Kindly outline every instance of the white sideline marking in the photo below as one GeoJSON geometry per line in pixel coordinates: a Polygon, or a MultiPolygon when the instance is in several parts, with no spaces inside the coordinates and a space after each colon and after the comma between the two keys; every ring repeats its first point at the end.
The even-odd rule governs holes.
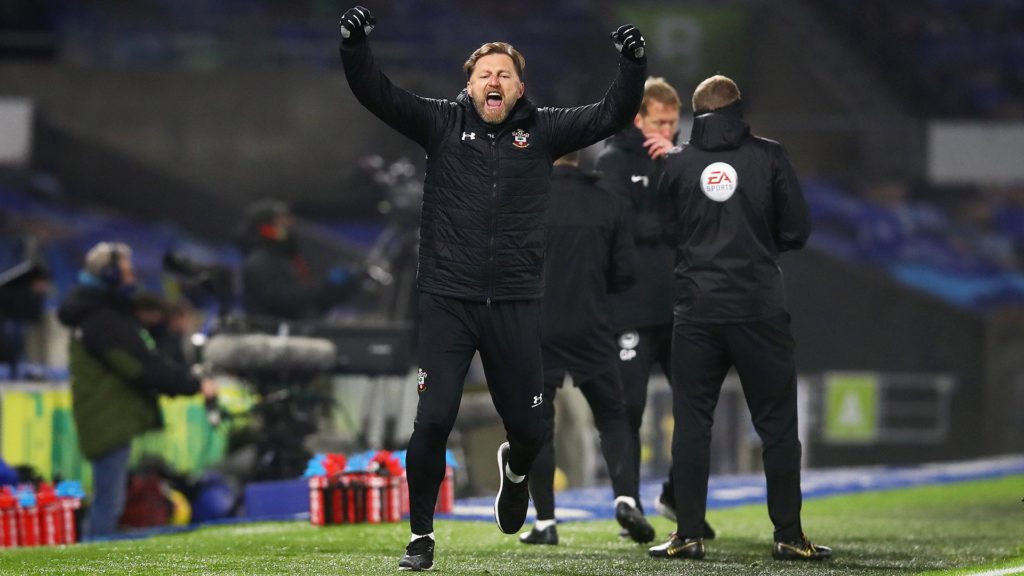
{"type": "Polygon", "coordinates": [[[1022,566],[993,570],[982,572],[971,573],[966,576],[1004,576],[1014,574],[1019,574],[1024,573],[1024,564],[1022,566]]]}

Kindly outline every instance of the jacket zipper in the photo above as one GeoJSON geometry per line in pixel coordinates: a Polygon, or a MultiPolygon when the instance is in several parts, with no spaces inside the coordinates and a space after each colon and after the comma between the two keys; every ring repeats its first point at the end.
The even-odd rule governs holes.
{"type": "Polygon", "coordinates": [[[491,140],[492,172],[492,183],[490,205],[490,221],[488,263],[488,280],[486,304],[489,308],[494,292],[495,275],[494,268],[497,207],[498,165],[498,157],[497,144],[502,132],[500,132],[491,140]]]}

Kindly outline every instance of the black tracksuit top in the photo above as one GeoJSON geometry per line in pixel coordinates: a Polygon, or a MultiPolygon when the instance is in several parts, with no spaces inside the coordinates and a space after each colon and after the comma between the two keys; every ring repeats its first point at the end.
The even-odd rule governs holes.
{"type": "Polygon", "coordinates": [[[615,355],[616,351],[608,314],[608,295],[624,291],[634,283],[635,248],[622,202],[612,193],[597,187],[597,175],[587,174],[572,166],[556,165],[554,169],[551,184],[552,190],[545,266],[547,282],[543,303],[543,344],[545,369],[603,370],[615,355]]]}
{"type": "Polygon", "coordinates": [[[783,147],[777,142],[753,136],[735,106],[695,117],[691,138],[687,145],[669,154],[660,187],[667,193],[673,206],[677,245],[675,273],[675,321],[720,323],[754,321],[768,318],[786,311],[782,270],[778,263],[780,252],[802,248],[810,233],[811,226],[808,211],[798,179],[783,147]]]}
{"type": "Polygon", "coordinates": [[[538,108],[522,97],[501,125],[489,125],[480,118],[465,90],[453,101],[420,97],[394,86],[378,67],[366,40],[341,45],[341,55],[348,83],[359,102],[388,125],[421,145],[428,152],[421,217],[417,285],[422,292],[477,301],[533,299],[543,296],[545,233],[552,162],[559,157],[608,137],[628,124],[639,109],[647,65],[619,57],[618,75],[600,102],[575,108],[538,108]]]}
{"type": "Polygon", "coordinates": [[[622,198],[628,210],[637,253],[637,283],[622,294],[616,294],[610,298],[610,310],[612,326],[616,333],[629,330],[672,325],[673,319],[672,306],[674,247],[672,239],[670,207],[664,194],[659,193],[657,184],[664,167],[664,159],[652,159],[643,145],[645,138],[641,130],[631,126],[609,140],[597,159],[597,169],[601,174],[600,185],[622,198]]]}

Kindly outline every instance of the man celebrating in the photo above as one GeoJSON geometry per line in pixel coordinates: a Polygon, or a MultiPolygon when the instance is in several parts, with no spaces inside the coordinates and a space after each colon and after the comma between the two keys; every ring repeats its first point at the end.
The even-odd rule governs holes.
{"type": "Polygon", "coordinates": [[[377,65],[366,38],[377,22],[366,7],[348,9],[340,21],[342,60],[348,82],[359,102],[385,123],[424,147],[428,155],[421,220],[417,286],[419,290],[419,405],[407,456],[412,537],[398,566],[406,570],[424,570],[433,567],[433,510],[445,467],[444,449],[457,415],[466,373],[476,350],[480,352],[495,407],[502,419],[509,439],[498,450],[500,484],[495,504],[495,520],[503,533],[516,533],[525,520],[529,499],[526,476],[544,440],[540,297],[544,293],[543,271],[549,184],[553,160],[608,136],[624,127],[639,108],[646,65],[643,37],[635,27],[625,24],[611,35],[622,56],[617,76],[601,102],[577,108],[538,108],[524,96],[524,57],[507,42],[488,42],[472,53],[463,66],[469,81],[454,101],[423,98],[394,86],[377,65]]]}
{"type": "Polygon", "coordinates": [[[802,248],[810,233],[810,221],[802,191],[784,148],[776,142],[753,136],[743,118],[740,91],[731,79],[716,75],[703,81],[693,93],[694,125],[689,143],[679,151],[670,153],[659,187],[670,198],[677,239],[672,364],[674,430],[672,448],[677,528],[666,543],[649,549],[652,557],[702,559],[712,421],[726,371],[735,365],[756,430],[762,442],[769,515],[775,529],[772,557],[782,560],[813,560],[831,557],[832,549],[811,543],[802,533],[800,471],[801,447],[797,432],[797,388],[794,349],[785,303],[782,273],[778,263],[780,252],[802,248]]]}

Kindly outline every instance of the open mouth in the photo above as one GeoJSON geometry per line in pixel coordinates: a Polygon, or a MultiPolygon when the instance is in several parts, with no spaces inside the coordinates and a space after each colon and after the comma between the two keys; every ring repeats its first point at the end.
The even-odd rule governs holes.
{"type": "Polygon", "coordinates": [[[501,108],[503,101],[503,97],[501,93],[497,91],[488,92],[485,100],[486,108],[490,110],[496,110],[501,108]]]}

